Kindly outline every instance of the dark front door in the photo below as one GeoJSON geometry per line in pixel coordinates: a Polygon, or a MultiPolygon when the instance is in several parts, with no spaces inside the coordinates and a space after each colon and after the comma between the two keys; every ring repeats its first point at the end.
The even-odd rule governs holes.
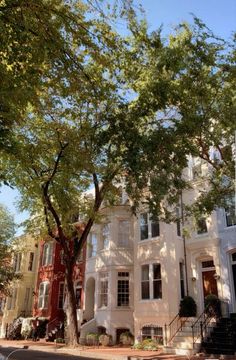
{"type": "Polygon", "coordinates": [[[208,295],[213,294],[217,296],[218,296],[217,283],[215,277],[214,279],[215,271],[216,270],[208,270],[210,271],[206,271],[202,272],[203,291],[204,297],[204,298],[208,295]]]}

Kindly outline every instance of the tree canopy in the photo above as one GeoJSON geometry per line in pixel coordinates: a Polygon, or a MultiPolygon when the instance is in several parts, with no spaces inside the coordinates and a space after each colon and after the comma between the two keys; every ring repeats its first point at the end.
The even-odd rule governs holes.
{"type": "Polygon", "coordinates": [[[12,251],[11,245],[15,232],[15,226],[13,217],[4,206],[0,203],[0,230],[1,228],[0,235],[0,294],[8,295],[9,286],[10,282],[15,278],[15,274],[12,265],[12,256],[11,249],[12,251]]]}
{"type": "Polygon", "coordinates": [[[122,37],[104,14],[99,17],[93,13],[87,3],[80,1],[42,1],[36,4],[32,1],[8,1],[1,2],[1,27],[6,26],[8,30],[4,36],[4,60],[1,66],[2,76],[6,80],[2,89],[2,125],[9,133],[10,144],[2,143],[1,163],[6,179],[20,190],[22,197],[21,208],[29,210],[32,216],[29,222],[32,229],[41,231],[58,241],[63,246],[72,323],[70,328],[72,343],[76,342],[76,326],[75,300],[72,281],[72,270],[79,252],[83,246],[104,200],[114,203],[117,195],[117,184],[123,184],[132,201],[134,212],[142,202],[155,214],[159,215],[164,208],[163,217],[168,218],[168,206],[178,203],[181,191],[191,185],[182,176],[190,155],[201,158],[212,166],[207,178],[213,184],[209,194],[203,193],[198,206],[204,211],[210,211],[231,191],[234,172],[232,153],[235,125],[233,116],[235,109],[233,100],[235,95],[234,72],[235,51],[233,45],[217,38],[199,19],[194,19],[194,26],[182,23],[166,41],[159,30],[150,34],[145,20],[139,18],[131,7],[124,12],[129,34],[122,37]],[[83,226],[78,233],[74,224],[79,215],[83,220],[83,226]],[[72,239],[75,245],[72,255],[70,245],[72,239]],[[94,198],[87,193],[94,187],[94,198]],[[218,157],[211,157],[211,151],[219,153],[218,157]],[[165,199],[167,205],[161,208],[160,204],[165,199]]]}

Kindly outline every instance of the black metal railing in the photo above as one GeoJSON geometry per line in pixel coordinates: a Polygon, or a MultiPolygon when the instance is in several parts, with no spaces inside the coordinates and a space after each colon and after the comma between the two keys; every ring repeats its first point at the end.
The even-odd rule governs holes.
{"type": "Polygon", "coordinates": [[[165,324],[165,345],[168,345],[178,332],[181,331],[187,319],[187,318],[180,317],[178,313],[171,321],[169,324],[165,324]]]}
{"type": "Polygon", "coordinates": [[[201,343],[203,341],[205,337],[209,334],[215,325],[217,320],[218,319],[220,315],[216,308],[213,307],[215,306],[209,305],[210,306],[206,307],[199,317],[197,319],[192,325],[192,338],[193,346],[196,344],[197,340],[201,339],[201,343]]]}

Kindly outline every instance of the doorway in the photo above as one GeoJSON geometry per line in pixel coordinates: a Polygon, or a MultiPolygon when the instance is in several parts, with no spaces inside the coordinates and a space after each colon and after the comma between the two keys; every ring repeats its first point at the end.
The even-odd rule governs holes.
{"type": "Polygon", "coordinates": [[[202,278],[203,292],[203,296],[205,300],[205,297],[212,294],[212,295],[216,295],[218,298],[217,280],[216,282],[215,275],[216,275],[215,266],[213,260],[210,260],[206,261],[202,261],[202,278]]]}

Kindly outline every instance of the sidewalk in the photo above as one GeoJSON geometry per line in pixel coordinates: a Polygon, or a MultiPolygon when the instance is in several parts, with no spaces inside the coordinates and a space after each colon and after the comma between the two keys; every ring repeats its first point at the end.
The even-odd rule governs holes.
{"type": "MultiPolygon", "coordinates": [[[[38,342],[23,340],[16,341],[0,339],[0,347],[11,347],[22,348],[26,346],[32,350],[65,354],[80,356],[83,356],[92,359],[122,360],[150,360],[154,359],[163,360],[190,360],[190,357],[177,355],[165,354],[160,351],[148,351],[134,350],[129,348],[115,347],[107,347],[109,348],[101,347],[97,348],[93,347],[87,347],[79,346],[76,348],[71,348],[63,344],[57,344],[46,342],[42,340],[38,342]]],[[[203,360],[208,359],[213,357],[208,355],[206,356],[197,356],[191,357],[191,360],[203,360]]],[[[227,357],[229,356],[223,358],[229,360],[236,360],[236,356],[227,357]]],[[[219,359],[221,356],[214,356],[214,359],[219,359]]]]}

